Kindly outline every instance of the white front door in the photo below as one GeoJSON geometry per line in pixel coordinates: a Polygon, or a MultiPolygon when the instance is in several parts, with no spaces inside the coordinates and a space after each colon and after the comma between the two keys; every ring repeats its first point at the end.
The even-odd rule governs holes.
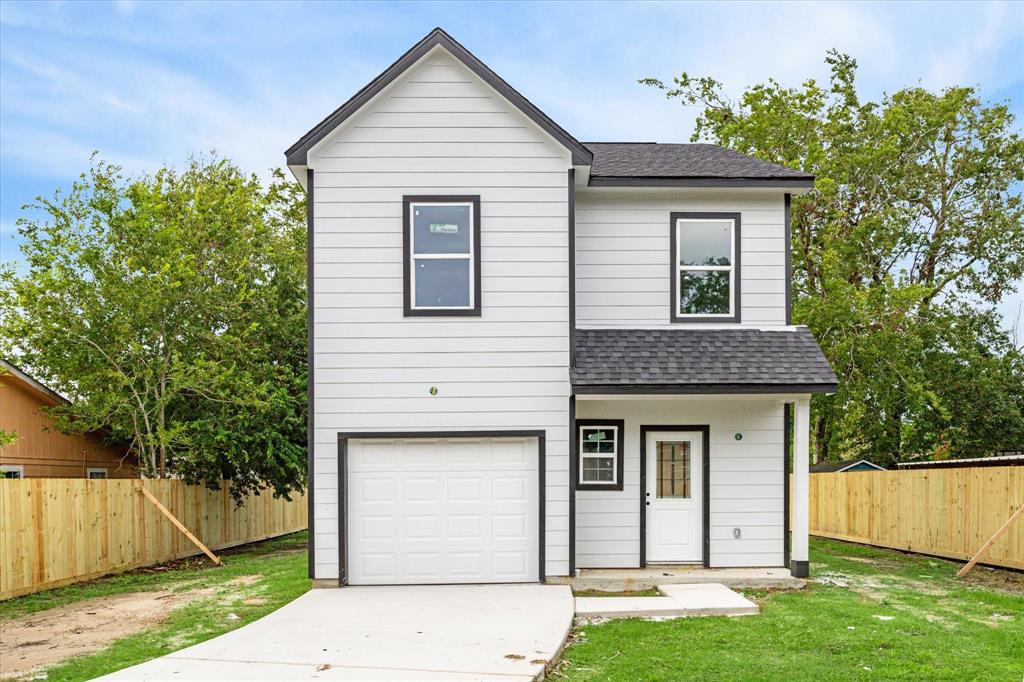
{"type": "Polygon", "coordinates": [[[646,520],[646,560],[650,563],[677,563],[700,562],[703,558],[703,482],[702,470],[703,436],[701,432],[648,432],[646,447],[646,483],[645,498],[646,520]]]}
{"type": "Polygon", "coordinates": [[[348,582],[353,585],[537,582],[539,570],[539,533],[538,444],[535,438],[509,437],[501,438],[370,439],[349,441],[347,469],[348,582]]]}

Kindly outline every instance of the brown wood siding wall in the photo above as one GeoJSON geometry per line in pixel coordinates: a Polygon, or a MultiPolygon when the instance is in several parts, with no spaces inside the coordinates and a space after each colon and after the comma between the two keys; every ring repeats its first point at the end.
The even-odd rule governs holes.
{"type": "Polygon", "coordinates": [[[52,404],[31,391],[23,388],[17,379],[8,375],[0,378],[0,429],[15,432],[18,437],[16,442],[0,448],[0,465],[23,465],[24,477],[83,478],[90,467],[107,468],[108,478],[132,478],[138,475],[133,461],[122,459],[125,453],[124,449],[104,445],[100,436],[91,434],[83,435],[66,435],[55,429],[52,419],[43,411],[52,404]]]}

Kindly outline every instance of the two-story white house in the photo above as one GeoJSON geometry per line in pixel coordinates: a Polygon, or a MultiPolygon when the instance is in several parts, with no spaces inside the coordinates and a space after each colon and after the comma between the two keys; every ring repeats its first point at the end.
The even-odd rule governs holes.
{"type": "Polygon", "coordinates": [[[589,568],[691,563],[711,567],[790,567],[795,576],[807,575],[808,410],[811,393],[835,391],[836,378],[808,329],[791,325],[789,284],[790,196],[810,191],[814,177],[707,144],[581,143],[439,28],[435,30],[286,151],[288,165],[308,192],[310,575],[321,585],[535,582],[589,568]],[[795,464],[792,490],[786,473],[789,460],[795,464]]]}

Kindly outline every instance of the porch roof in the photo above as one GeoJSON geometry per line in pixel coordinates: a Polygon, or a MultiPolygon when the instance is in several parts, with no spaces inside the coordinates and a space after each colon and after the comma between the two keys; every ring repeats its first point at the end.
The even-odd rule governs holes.
{"type": "Polygon", "coordinates": [[[806,327],[783,330],[766,330],[754,328],[717,329],[576,329],[576,351],[575,366],[571,368],[571,380],[575,394],[622,393],[644,394],[745,393],[830,393],[836,391],[837,379],[816,341],[806,327]]]}

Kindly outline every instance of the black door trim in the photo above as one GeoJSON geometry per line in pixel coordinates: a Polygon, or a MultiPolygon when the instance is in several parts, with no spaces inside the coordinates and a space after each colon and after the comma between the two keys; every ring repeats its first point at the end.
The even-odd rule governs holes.
{"type": "Polygon", "coordinates": [[[671,432],[701,432],[703,441],[702,464],[702,530],[703,534],[702,563],[705,568],[710,568],[710,425],[640,425],[640,491],[639,495],[640,513],[640,567],[646,567],[646,508],[647,475],[646,466],[646,444],[648,432],[664,431],[671,432]]]}
{"type": "Polygon", "coordinates": [[[360,440],[381,439],[482,438],[519,437],[538,439],[538,496],[539,508],[538,529],[538,550],[539,561],[538,582],[544,583],[546,579],[545,560],[545,518],[546,438],[546,430],[469,430],[465,431],[417,431],[395,432],[338,432],[338,463],[339,585],[348,585],[347,491],[348,469],[348,441],[352,439],[360,440]]]}

